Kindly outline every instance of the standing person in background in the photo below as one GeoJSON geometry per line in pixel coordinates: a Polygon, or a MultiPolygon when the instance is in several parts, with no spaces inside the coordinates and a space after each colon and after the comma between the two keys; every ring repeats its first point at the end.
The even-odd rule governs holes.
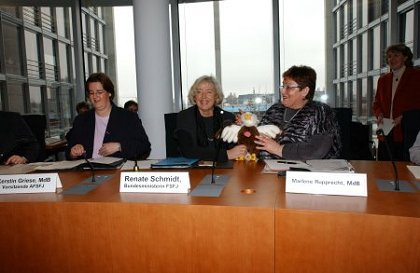
{"type": "Polygon", "coordinates": [[[193,106],[178,113],[177,118],[177,124],[175,132],[181,154],[186,157],[204,160],[215,160],[222,162],[246,155],[246,149],[245,145],[229,145],[226,143],[220,143],[219,136],[224,123],[233,123],[236,117],[231,113],[223,110],[217,106],[221,104],[224,98],[222,90],[219,84],[215,78],[211,76],[200,76],[191,87],[188,96],[189,101],[193,106]]]}
{"type": "Polygon", "coordinates": [[[103,73],[93,73],[87,80],[85,87],[87,95],[93,107],[94,108],[85,113],[76,117],[68,141],[68,149],[67,154],[70,159],[75,159],[83,157],[94,158],[109,156],[131,159],[144,159],[150,154],[151,146],[145,131],[137,114],[126,111],[113,103],[114,93],[114,85],[108,76],[103,73]]]}
{"type": "Polygon", "coordinates": [[[0,132],[0,158],[1,164],[11,165],[28,163],[35,161],[38,157],[40,146],[36,138],[25,121],[19,113],[0,111],[0,127],[2,128],[0,132]]]}
{"type": "Polygon", "coordinates": [[[130,111],[130,112],[134,112],[137,113],[138,111],[138,103],[133,100],[131,100],[127,101],[124,105],[124,109],[130,111]]]}
{"type": "MultiPolygon", "coordinates": [[[[391,150],[392,155],[394,160],[403,160],[403,151],[402,146],[403,138],[401,124],[402,116],[403,112],[413,109],[420,109],[420,70],[413,68],[413,63],[412,59],[413,55],[409,47],[403,44],[392,45],[386,49],[386,60],[391,71],[380,77],[377,84],[377,89],[373,105],[373,111],[377,119],[378,127],[382,124],[385,117],[393,120],[394,127],[386,138],[391,150]]],[[[384,144],[381,140],[378,147],[378,160],[390,160],[384,144]]]]}

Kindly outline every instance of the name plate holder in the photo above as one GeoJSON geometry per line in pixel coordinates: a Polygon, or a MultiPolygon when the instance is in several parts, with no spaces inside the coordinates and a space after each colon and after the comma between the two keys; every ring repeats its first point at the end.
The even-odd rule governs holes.
{"type": "Polygon", "coordinates": [[[121,172],[120,177],[120,192],[127,193],[188,193],[191,187],[190,184],[189,172],[121,172]]]}
{"type": "Polygon", "coordinates": [[[0,194],[7,194],[30,193],[55,193],[57,188],[62,188],[60,177],[59,179],[58,173],[39,173],[37,174],[24,174],[4,175],[0,175],[0,194]]]}
{"type": "Polygon", "coordinates": [[[304,193],[308,194],[331,195],[358,196],[367,197],[367,175],[360,173],[342,173],[320,172],[312,172],[286,171],[286,193],[304,193]]]}

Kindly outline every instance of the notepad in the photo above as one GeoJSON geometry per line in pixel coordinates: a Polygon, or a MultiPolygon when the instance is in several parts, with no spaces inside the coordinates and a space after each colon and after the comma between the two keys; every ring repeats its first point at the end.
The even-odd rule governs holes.
{"type": "Polygon", "coordinates": [[[196,166],[199,160],[200,159],[194,159],[182,157],[169,157],[161,160],[156,163],[152,164],[151,163],[151,168],[190,168],[196,166]]]}

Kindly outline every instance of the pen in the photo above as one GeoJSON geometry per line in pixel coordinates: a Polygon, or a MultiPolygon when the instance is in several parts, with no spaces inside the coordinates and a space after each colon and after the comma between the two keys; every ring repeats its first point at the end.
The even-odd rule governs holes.
{"type": "Polygon", "coordinates": [[[278,160],[277,163],[290,164],[299,164],[296,162],[292,161],[278,160]]]}

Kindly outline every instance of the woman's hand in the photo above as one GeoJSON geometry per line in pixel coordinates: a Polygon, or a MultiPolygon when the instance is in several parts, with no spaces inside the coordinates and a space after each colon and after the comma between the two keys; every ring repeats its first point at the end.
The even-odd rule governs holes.
{"type": "Polygon", "coordinates": [[[81,156],[85,153],[86,153],[85,149],[84,149],[83,145],[79,144],[74,145],[71,149],[70,152],[71,159],[72,158],[76,158],[81,156]]]}
{"type": "Polygon", "coordinates": [[[8,160],[4,163],[7,165],[23,164],[27,163],[28,160],[23,156],[13,155],[12,156],[8,158],[8,160]]]}
{"type": "Polygon", "coordinates": [[[237,145],[231,149],[227,150],[227,155],[229,160],[232,160],[242,156],[245,156],[247,154],[247,150],[245,145],[237,145]]]}
{"type": "Polygon", "coordinates": [[[116,152],[121,151],[121,146],[119,142],[111,142],[107,143],[103,143],[102,147],[99,149],[98,154],[105,157],[106,156],[116,153],[116,152]]]}
{"type": "Polygon", "coordinates": [[[260,150],[264,150],[272,154],[282,157],[282,150],[284,145],[281,145],[278,143],[273,139],[265,135],[258,135],[260,136],[255,136],[256,141],[255,139],[254,143],[255,143],[259,146],[255,147],[260,150]]]}

